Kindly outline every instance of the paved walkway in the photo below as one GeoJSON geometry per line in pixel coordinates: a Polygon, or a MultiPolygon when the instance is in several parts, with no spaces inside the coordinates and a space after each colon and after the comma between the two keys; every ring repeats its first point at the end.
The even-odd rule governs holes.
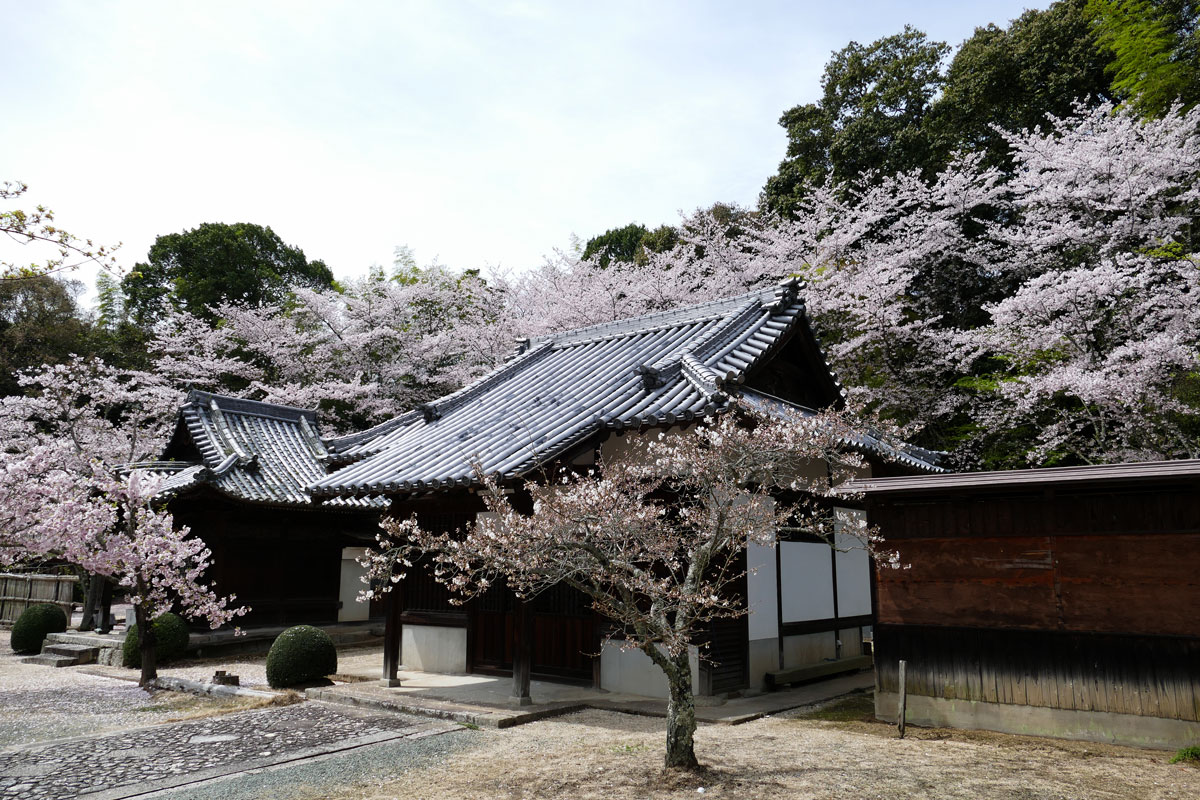
{"type": "Polygon", "coordinates": [[[461,730],[459,725],[391,713],[367,713],[310,702],[288,706],[246,711],[210,718],[113,733],[0,749],[0,798],[26,800],[85,797],[95,800],[117,800],[242,772],[398,739],[415,739],[461,730]]]}
{"type": "MultiPolygon", "coordinates": [[[[354,707],[423,715],[489,727],[505,728],[587,708],[593,708],[649,716],[666,717],[666,700],[605,692],[588,687],[577,687],[540,681],[531,681],[532,705],[514,706],[510,699],[512,679],[470,675],[450,675],[401,671],[399,687],[386,687],[376,680],[309,689],[307,697],[354,707]]],[[[858,672],[787,689],[731,699],[696,697],[696,717],[701,723],[738,724],[799,707],[823,702],[851,692],[871,688],[874,683],[874,672],[858,672]]]]}

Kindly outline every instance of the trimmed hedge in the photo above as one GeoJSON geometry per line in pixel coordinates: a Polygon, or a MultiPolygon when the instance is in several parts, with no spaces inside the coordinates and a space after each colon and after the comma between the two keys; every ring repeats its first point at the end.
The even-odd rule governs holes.
{"type": "MultiPolygon", "coordinates": [[[[156,663],[165,663],[182,657],[186,651],[190,634],[186,622],[179,616],[169,611],[153,619],[152,624],[156,639],[156,663]]],[[[138,632],[138,627],[135,623],[129,628],[122,647],[122,664],[127,668],[141,668],[140,638],[138,632]]]]}
{"type": "Polygon", "coordinates": [[[266,674],[269,685],[275,689],[311,682],[337,672],[337,654],[333,640],[322,630],[306,624],[284,630],[272,644],[266,659],[266,674]]]}
{"type": "Polygon", "coordinates": [[[59,606],[47,603],[30,605],[14,623],[11,633],[10,645],[13,651],[19,653],[39,653],[47,634],[66,632],[68,623],[66,615],[59,606]]]}

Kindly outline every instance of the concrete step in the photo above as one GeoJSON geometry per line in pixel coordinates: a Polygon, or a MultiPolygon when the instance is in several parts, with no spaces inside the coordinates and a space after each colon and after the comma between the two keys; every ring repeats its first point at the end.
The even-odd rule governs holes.
{"type": "Polygon", "coordinates": [[[73,666],[78,663],[75,658],[70,656],[43,654],[22,659],[22,663],[33,664],[55,667],[62,667],[73,666]]]}
{"type": "Polygon", "coordinates": [[[53,655],[74,658],[76,664],[94,663],[99,653],[99,648],[81,644],[63,643],[47,643],[43,648],[42,655],[53,655]]]}

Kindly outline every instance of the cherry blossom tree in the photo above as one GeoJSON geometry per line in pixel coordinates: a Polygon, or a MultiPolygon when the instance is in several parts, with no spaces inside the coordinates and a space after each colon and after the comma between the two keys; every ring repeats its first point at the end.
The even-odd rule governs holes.
{"type": "Polygon", "coordinates": [[[912,172],[817,188],[794,220],[777,226],[764,251],[806,278],[808,306],[845,386],[886,417],[925,429],[925,445],[954,445],[959,466],[1011,467],[1032,463],[1070,463],[1188,456],[1199,451],[1196,393],[1197,329],[1197,261],[1192,229],[1200,209],[1200,115],[1195,110],[1148,122],[1105,104],[1063,118],[1049,117],[1044,128],[1005,133],[1015,166],[1010,174],[983,167],[978,155],[962,155],[930,180],[912,172]]]}
{"type": "Polygon", "coordinates": [[[66,364],[49,366],[20,378],[29,394],[0,399],[0,432],[6,445],[0,455],[0,561],[8,565],[33,558],[66,562],[90,574],[112,579],[129,590],[141,633],[143,687],[156,678],[155,644],[150,619],[173,607],[219,628],[247,609],[228,607],[233,598],[222,598],[202,581],[211,555],[203,543],[185,528],[175,529],[172,517],[161,509],[156,480],[135,470],[123,478],[116,476],[116,466],[158,454],[182,395],[148,373],[122,373],[98,361],[78,358],[66,364]]]}
{"type": "MultiPolygon", "coordinates": [[[[696,724],[689,649],[701,644],[711,621],[746,614],[745,600],[734,588],[744,574],[737,559],[749,542],[773,547],[779,527],[796,524],[833,542],[834,518],[825,499],[864,462],[844,447],[855,435],[844,416],[833,412],[784,420],[767,419],[744,410],[682,432],[630,436],[628,453],[586,472],[568,471],[524,484],[515,503],[494,477],[481,476],[488,514],[458,534],[433,534],[421,529],[416,518],[384,520],[378,546],[363,562],[385,592],[421,554],[431,554],[435,577],[463,598],[476,596],[502,579],[519,598],[530,599],[551,586],[567,585],[589,597],[593,608],[616,626],[612,639],[623,647],[640,649],[666,675],[669,687],[666,767],[690,769],[697,766],[693,743],[696,724]]],[[[861,523],[847,518],[843,531],[858,535],[866,545],[868,533],[861,523]]]]}
{"type": "Polygon", "coordinates": [[[140,686],[147,687],[156,679],[156,639],[151,621],[166,611],[177,609],[189,618],[206,620],[214,630],[249,611],[249,607],[230,607],[236,596],[220,596],[213,586],[204,582],[204,575],[211,565],[211,552],[200,538],[191,536],[188,527],[176,527],[171,515],[160,508],[162,500],[157,496],[161,481],[143,471],[135,470],[123,480],[99,481],[101,496],[114,506],[114,525],[92,540],[69,536],[64,543],[63,558],[96,574],[112,577],[129,590],[138,628],[141,663],[140,686]]]}
{"type": "MultiPolygon", "coordinates": [[[[23,208],[14,206],[0,209],[0,245],[6,241],[24,247],[32,247],[35,251],[34,260],[26,259],[20,262],[8,260],[8,251],[0,250],[0,280],[20,280],[74,269],[84,264],[93,263],[105,270],[112,270],[116,267],[113,253],[119,246],[108,246],[78,237],[58,225],[53,210],[41,205],[23,208]]],[[[27,184],[17,181],[2,181],[0,185],[0,202],[7,204],[17,202],[28,190],[27,184]]]]}
{"type": "Polygon", "coordinates": [[[373,424],[454,389],[498,364],[512,350],[512,332],[506,329],[503,290],[470,273],[457,274],[436,266],[405,273],[403,280],[393,280],[377,273],[347,284],[342,292],[297,289],[288,305],[224,305],[215,310],[222,323],[215,326],[185,313],[169,313],[157,326],[150,348],[155,357],[155,372],[174,386],[189,386],[278,403],[321,409],[333,430],[373,424]]]}
{"type": "Polygon", "coordinates": [[[979,452],[992,445],[995,431],[1027,430],[1022,455],[1032,463],[1093,462],[1200,456],[1200,403],[1196,400],[1200,363],[1200,264],[1192,232],[1200,210],[1200,111],[1178,112],[1148,122],[1104,104],[1066,119],[1051,118],[1046,129],[1008,135],[1020,170],[1010,183],[1012,223],[994,222],[991,234],[1006,245],[1005,258],[995,260],[999,273],[1020,278],[1016,289],[985,308],[990,318],[986,324],[954,334],[961,372],[976,376],[967,402],[981,434],[969,445],[979,452]]]}

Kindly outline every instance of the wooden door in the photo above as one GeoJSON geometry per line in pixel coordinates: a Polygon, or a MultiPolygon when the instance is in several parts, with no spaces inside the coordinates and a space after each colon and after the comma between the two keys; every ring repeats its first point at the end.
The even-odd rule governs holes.
{"type": "MultiPolygon", "coordinates": [[[[599,646],[595,616],[586,597],[566,586],[557,586],[545,591],[532,601],[533,629],[532,674],[537,677],[591,683],[593,679],[593,662],[599,646]]],[[[496,674],[511,674],[513,661],[515,597],[504,585],[497,585],[473,602],[470,615],[471,671],[496,674]]]]}

